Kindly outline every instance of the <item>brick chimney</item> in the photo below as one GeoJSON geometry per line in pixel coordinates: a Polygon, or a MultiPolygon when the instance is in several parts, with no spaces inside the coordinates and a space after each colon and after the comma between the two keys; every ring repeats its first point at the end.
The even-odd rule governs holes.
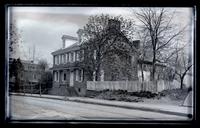
{"type": "Polygon", "coordinates": [[[108,22],[108,29],[116,29],[116,30],[120,31],[121,22],[117,20],[113,19],[110,19],[108,22]]]}
{"type": "Polygon", "coordinates": [[[134,42],[133,40],[133,44],[137,50],[138,49],[140,48],[140,40],[135,40],[134,42]]]}
{"type": "Polygon", "coordinates": [[[77,41],[77,38],[72,36],[67,35],[63,35],[62,38],[63,43],[62,48],[66,48],[65,47],[66,40],[70,40],[77,41]]]}
{"type": "Polygon", "coordinates": [[[62,39],[63,43],[62,48],[65,48],[65,41],[66,39],[64,35],[63,34],[62,39]]]}
{"type": "Polygon", "coordinates": [[[83,29],[79,29],[77,32],[78,37],[78,41],[80,44],[82,40],[80,39],[82,39],[82,35],[84,31],[83,29]]]}

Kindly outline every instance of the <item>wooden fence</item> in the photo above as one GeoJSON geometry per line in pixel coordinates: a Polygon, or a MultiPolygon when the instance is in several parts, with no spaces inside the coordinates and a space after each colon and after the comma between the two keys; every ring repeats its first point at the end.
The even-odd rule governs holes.
{"type": "Polygon", "coordinates": [[[165,90],[173,89],[178,88],[180,88],[180,83],[175,80],[173,81],[168,81],[160,80],[158,81],[154,81],[156,82],[150,81],[146,81],[142,83],[141,81],[87,81],[87,90],[93,90],[100,91],[108,89],[109,90],[125,90],[129,92],[133,92],[146,91],[155,92],[153,93],[159,92],[165,90]]]}

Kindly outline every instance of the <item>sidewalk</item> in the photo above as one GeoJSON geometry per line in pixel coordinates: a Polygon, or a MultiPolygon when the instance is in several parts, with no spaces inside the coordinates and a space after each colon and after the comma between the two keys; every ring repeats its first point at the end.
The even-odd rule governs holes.
{"type": "MultiPolygon", "coordinates": [[[[132,102],[114,101],[104,100],[100,99],[96,99],[83,97],[67,97],[63,96],[45,95],[41,95],[41,97],[40,96],[39,94],[25,94],[25,96],[37,97],[43,98],[47,98],[60,100],[64,100],[76,102],[86,103],[91,104],[95,104],[107,106],[119,107],[124,108],[131,109],[135,109],[139,110],[155,112],[168,114],[175,115],[184,116],[188,116],[189,114],[193,115],[193,108],[191,107],[178,106],[163,104],[154,104],[139,102],[140,103],[132,102]]],[[[22,93],[10,93],[13,95],[20,95],[24,96],[24,94],[22,93]]]]}

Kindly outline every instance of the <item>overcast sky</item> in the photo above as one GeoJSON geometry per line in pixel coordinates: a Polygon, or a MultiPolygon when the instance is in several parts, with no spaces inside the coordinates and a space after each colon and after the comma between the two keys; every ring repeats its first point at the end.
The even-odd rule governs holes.
{"type": "MultiPolygon", "coordinates": [[[[23,42],[18,50],[19,52],[18,56],[23,59],[27,59],[31,56],[33,51],[33,47],[35,47],[35,54],[36,58],[42,59],[46,59],[51,66],[53,61],[53,57],[50,53],[62,47],[62,42],[61,38],[63,34],[77,37],[76,33],[78,29],[83,27],[87,22],[90,15],[100,14],[104,13],[105,14],[115,15],[113,16],[121,15],[126,18],[131,18],[135,19],[133,15],[133,8],[121,8],[113,7],[114,8],[100,7],[10,7],[9,13],[11,18],[16,21],[16,26],[21,32],[21,39],[23,42]]],[[[192,8],[171,8],[172,10],[176,10],[176,14],[174,21],[183,26],[187,24],[191,24],[192,14],[192,8]]],[[[67,47],[72,44],[66,44],[67,47]]],[[[136,10],[139,8],[134,8],[136,10]]]]}

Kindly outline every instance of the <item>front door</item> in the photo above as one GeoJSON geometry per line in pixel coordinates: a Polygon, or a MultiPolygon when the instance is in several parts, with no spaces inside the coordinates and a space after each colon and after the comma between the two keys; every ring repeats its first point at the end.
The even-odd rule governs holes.
{"type": "Polygon", "coordinates": [[[74,72],[72,71],[70,71],[70,86],[73,86],[74,82],[74,72]]]}

